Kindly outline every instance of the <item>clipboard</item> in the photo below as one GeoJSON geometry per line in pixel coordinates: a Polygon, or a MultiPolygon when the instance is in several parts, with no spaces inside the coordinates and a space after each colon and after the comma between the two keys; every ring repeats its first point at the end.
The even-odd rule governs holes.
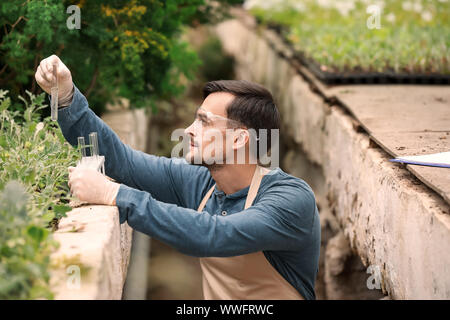
{"type": "Polygon", "coordinates": [[[450,168],[450,152],[443,152],[441,153],[437,153],[425,155],[411,156],[396,157],[395,159],[389,159],[389,161],[394,162],[407,164],[416,165],[428,166],[446,168],[450,168]]]}

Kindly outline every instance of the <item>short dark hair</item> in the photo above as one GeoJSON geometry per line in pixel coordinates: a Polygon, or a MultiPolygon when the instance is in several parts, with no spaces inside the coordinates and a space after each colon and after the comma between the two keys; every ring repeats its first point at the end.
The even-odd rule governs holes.
{"type": "MultiPolygon", "coordinates": [[[[216,92],[226,92],[231,93],[235,97],[226,109],[228,118],[239,121],[250,129],[254,129],[259,137],[259,129],[267,129],[267,147],[270,148],[271,144],[271,129],[280,129],[280,115],[271,93],[261,85],[243,80],[219,80],[206,83],[203,88],[203,97],[205,99],[209,95],[216,92]]],[[[259,155],[259,141],[257,151],[259,155]]]]}

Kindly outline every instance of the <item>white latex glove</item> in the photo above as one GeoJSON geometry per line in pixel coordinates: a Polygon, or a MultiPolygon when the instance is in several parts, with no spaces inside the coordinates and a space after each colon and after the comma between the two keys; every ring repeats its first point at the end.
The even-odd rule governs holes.
{"type": "Polygon", "coordinates": [[[35,74],[35,79],[38,84],[46,93],[51,94],[51,89],[53,81],[53,64],[57,62],[58,68],[58,103],[59,107],[66,106],[70,105],[73,96],[74,90],[71,73],[65,64],[60,60],[58,56],[53,55],[42,60],[35,74]]]}
{"type": "Polygon", "coordinates": [[[69,180],[68,184],[73,195],[80,200],[93,204],[110,205],[116,205],[115,201],[120,185],[120,184],[110,181],[106,176],[94,169],[79,167],[69,167],[69,180]]]}

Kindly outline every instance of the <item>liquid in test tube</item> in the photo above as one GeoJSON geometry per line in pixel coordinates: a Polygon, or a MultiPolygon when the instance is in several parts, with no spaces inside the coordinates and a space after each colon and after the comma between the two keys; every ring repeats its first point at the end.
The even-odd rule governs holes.
{"type": "Polygon", "coordinates": [[[58,115],[58,79],[57,64],[55,63],[52,70],[53,77],[52,81],[53,81],[51,89],[51,118],[53,121],[57,121],[58,115]]]}
{"type": "Polygon", "coordinates": [[[97,132],[91,132],[89,135],[89,142],[91,147],[90,152],[91,150],[91,156],[97,156],[99,155],[98,142],[97,132]]]}

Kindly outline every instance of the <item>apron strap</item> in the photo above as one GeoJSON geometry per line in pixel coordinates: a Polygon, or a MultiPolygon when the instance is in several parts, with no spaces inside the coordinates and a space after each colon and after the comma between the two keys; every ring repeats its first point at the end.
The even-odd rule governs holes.
{"type": "Polygon", "coordinates": [[[202,211],[204,208],[213,191],[214,191],[215,185],[215,183],[212,187],[206,194],[202,200],[197,210],[198,212],[202,212],[202,211]]]}
{"type": "Polygon", "coordinates": [[[252,204],[257,195],[258,190],[261,182],[264,175],[270,171],[270,170],[267,169],[257,165],[253,176],[245,203],[244,210],[250,207],[252,204]]]}
{"type": "MultiPolygon", "coordinates": [[[[257,165],[252,179],[246,200],[244,208],[244,210],[251,206],[256,196],[262,179],[264,175],[268,173],[270,170],[257,165]]],[[[215,185],[212,186],[212,187],[206,194],[202,200],[197,210],[198,212],[202,212],[213,191],[214,191],[215,185]]]]}

